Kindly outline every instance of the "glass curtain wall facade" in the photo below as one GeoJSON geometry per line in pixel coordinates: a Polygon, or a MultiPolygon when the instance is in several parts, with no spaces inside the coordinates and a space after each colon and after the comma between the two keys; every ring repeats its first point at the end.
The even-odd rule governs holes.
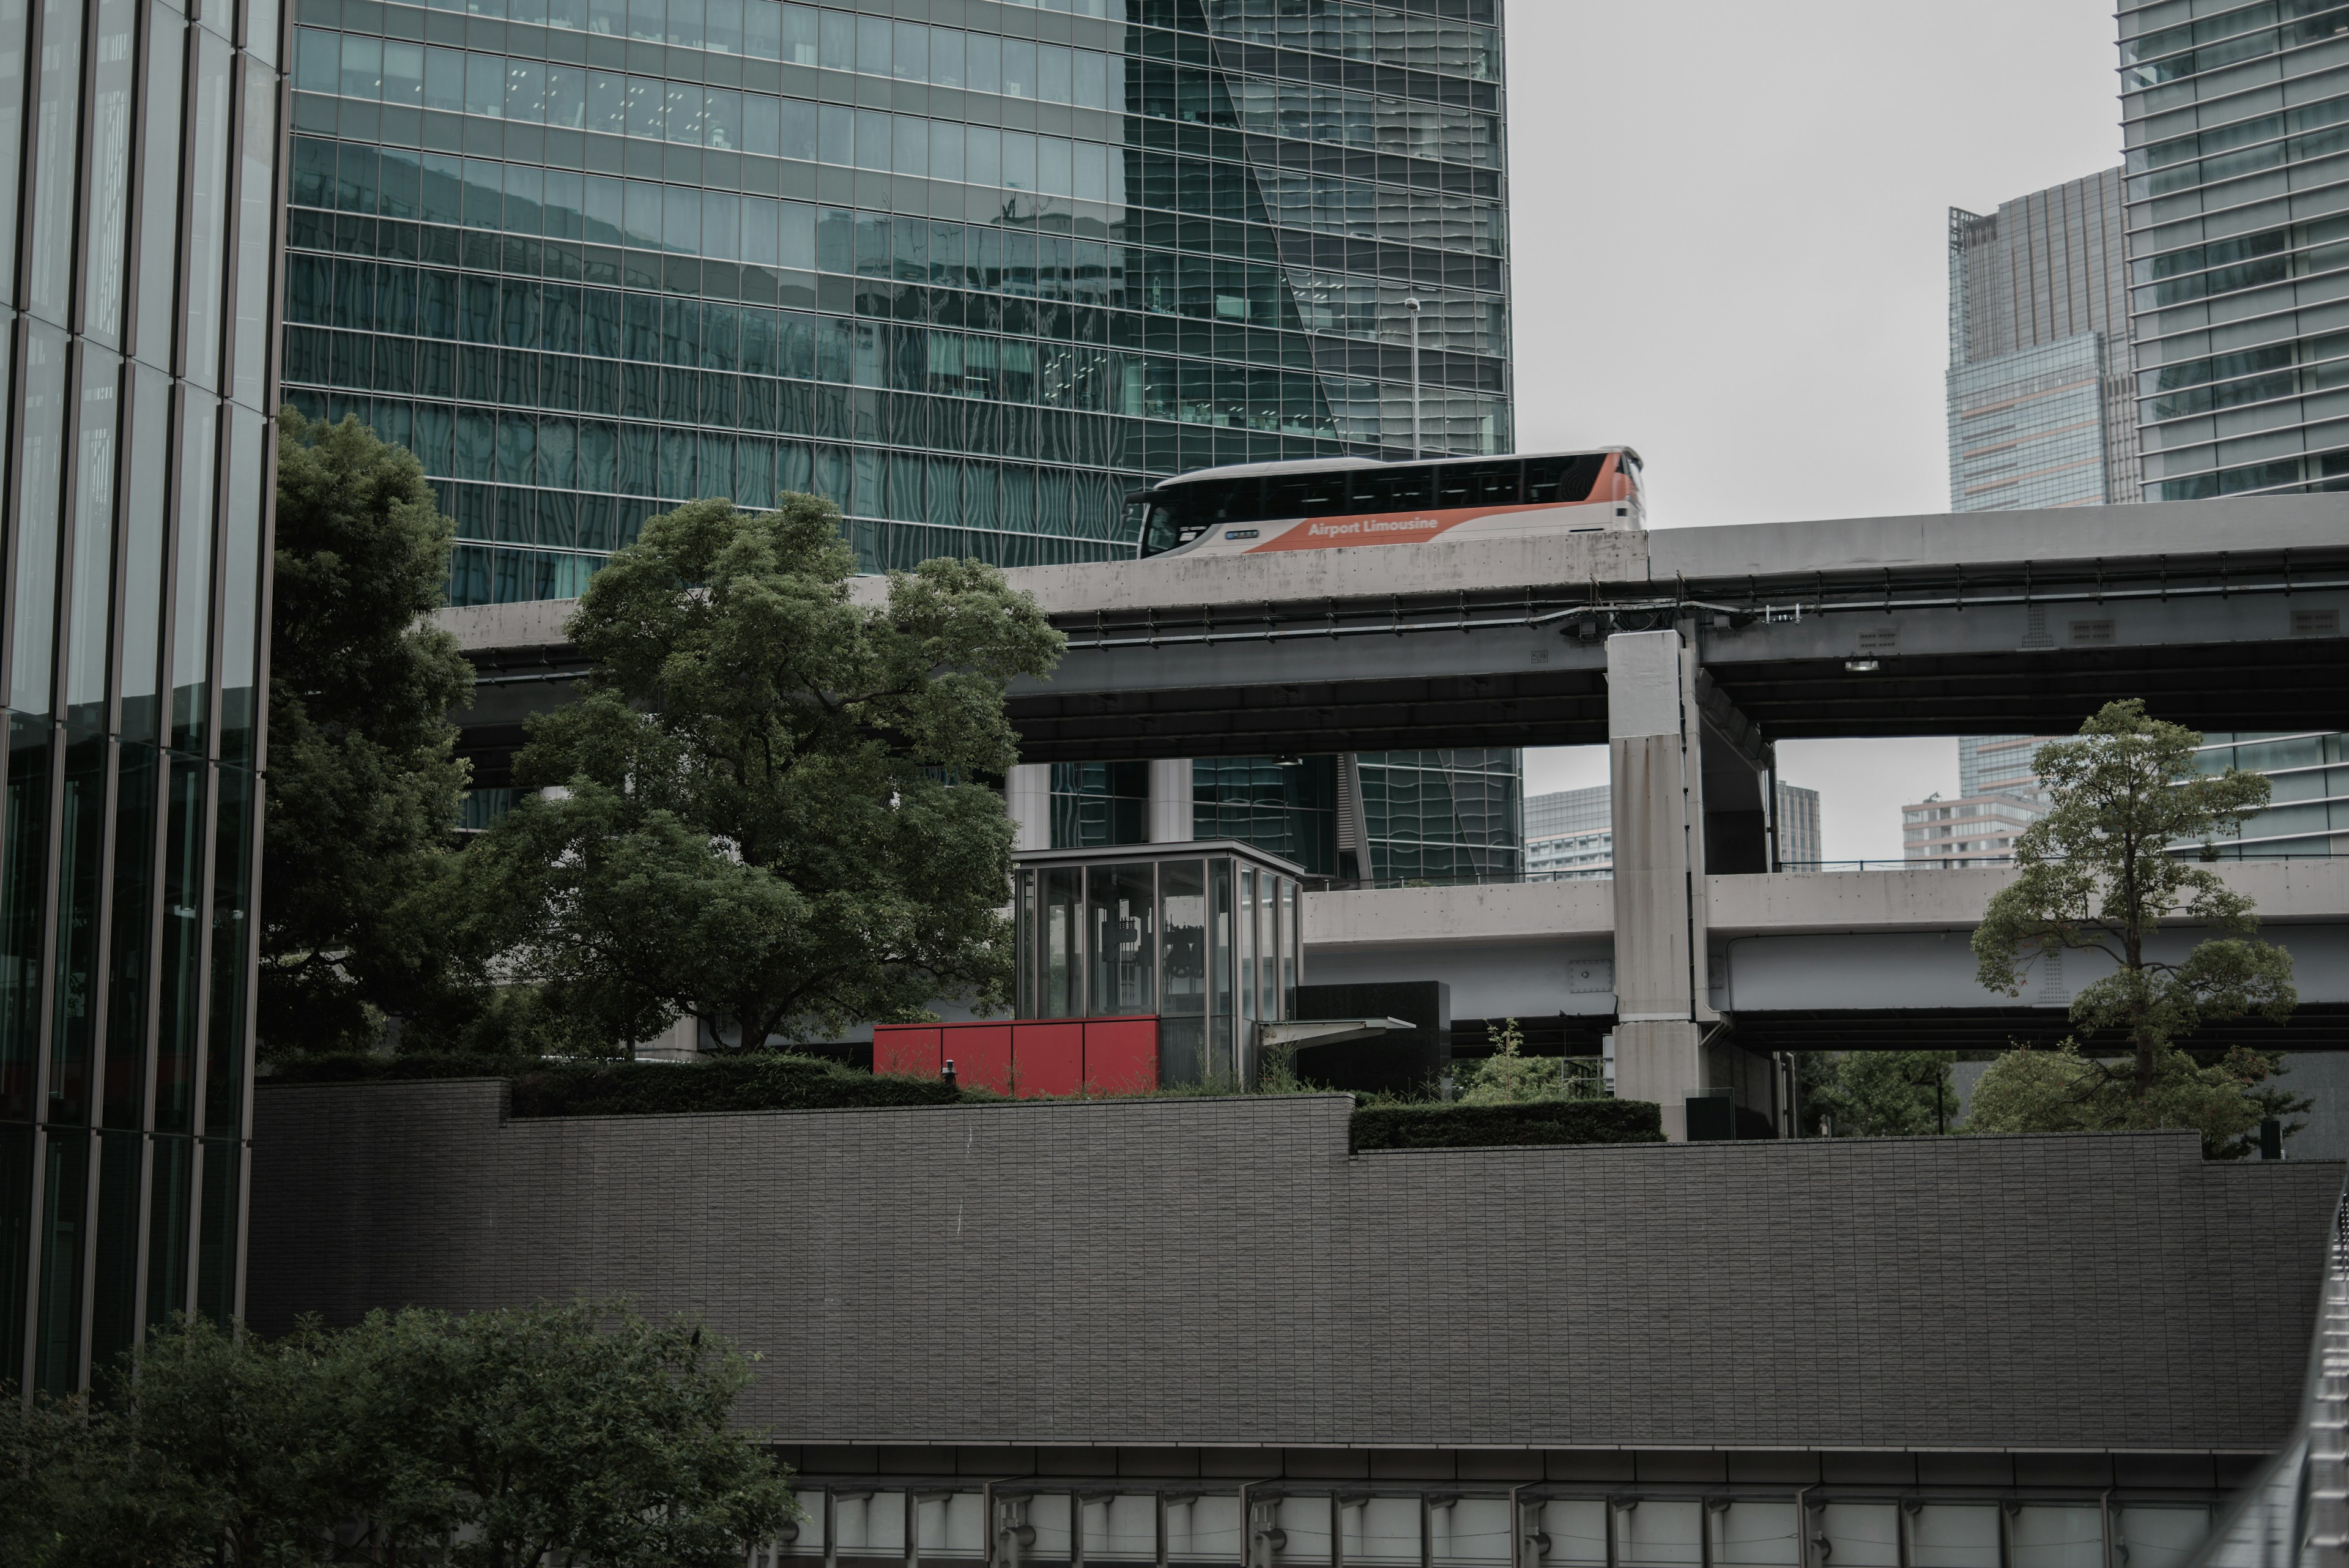
{"type": "Polygon", "coordinates": [[[1521,753],[1512,749],[1455,749],[1359,754],[1364,836],[1370,850],[1369,875],[1375,878],[1459,882],[1513,881],[1525,867],[1521,753]]]}
{"type": "Polygon", "coordinates": [[[1496,1],[1286,0],[861,0],[854,8],[742,0],[445,0],[432,8],[372,0],[299,0],[285,358],[288,401],[330,418],[354,412],[419,453],[464,538],[451,587],[456,603],[567,596],[653,513],[705,495],[764,505],[779,489],[813,489],[841,504],[864,570],[948,555],[1015,565],[1126,556],[1122,493],[1151,477],[1213,464],[1351,452],[1403,454],[1412,431],[1406,296],[1422,298],[1426,444],[1451,452],[1511,448],[1501,47],[1496,1]]]}
{"type": "Polygon", "coordinates": [[[151,1325],[187,1310],[225,1318],[240,1309],[264,687],[279,192],[281,16],[270,0],[0,0],[0,299],[7,337],[0,375],[7,471],[0,493],[0,691],[8,739],[0,780],[0,1384],[61,1393],[87,1384],[151,1325]]]}
{"type": "Polygon", "coordinates": [[[2250,5],[2205,0],[2123,5],[2118,15],[2127,170],[2127,251],[2147,501],[2349,486],[2349,6],[2328,0],[2265,0],[2250,5]]]}
{"type": "Polygon", "coordinates": [[[1954,512],[2093,504],[2137,498],[2138,462],[2124,252],[2122,171],[2116,169],[2004,202],[1992,216],[1950,211],[1951,355],[1948,379],[1951,504],[1954,512]]]}

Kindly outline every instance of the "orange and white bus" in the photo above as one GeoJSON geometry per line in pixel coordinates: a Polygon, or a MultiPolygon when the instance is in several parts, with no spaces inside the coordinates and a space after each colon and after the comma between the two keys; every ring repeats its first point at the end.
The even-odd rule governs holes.
{"type": "Polygon", "coordinates": [[[1142,555],[1228,555],[1564,533],[1641,530],[1645,524],[1640,458],[1630,447],[1614,447],[1589,452],[1388,462],[1355,457],[1226,466],[1180,475],[1127,495],[1129,537],[1138,533],[1142,555]]]}

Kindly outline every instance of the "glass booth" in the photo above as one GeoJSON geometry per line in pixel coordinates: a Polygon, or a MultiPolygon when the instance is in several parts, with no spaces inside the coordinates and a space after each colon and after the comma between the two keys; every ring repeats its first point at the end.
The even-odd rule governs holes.
{"type": "Polygon", "coordinates": [[[1162,1083],[1252,1082],[1257,1067],[1255,1023],[1292,1019],[1301,959],[1301,867],[1231,840],[1030,852],[1015,856],[1016,1015],[1021,1019],[1157,1015],[1162,1083]]]}

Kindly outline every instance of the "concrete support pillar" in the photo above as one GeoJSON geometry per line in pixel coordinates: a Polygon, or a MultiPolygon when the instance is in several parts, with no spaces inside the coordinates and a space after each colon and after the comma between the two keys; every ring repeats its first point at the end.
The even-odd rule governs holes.
{"type": "Polygon", "coordinates": [[[1153,761],[1150,764],[1147,830],[1150,843],[1188,843],[1194,839],[1193,762],[1188,758],[1153,761]]]}
{"type": "Polygon", "coordinates": [[[1609,639],[1609,703],[1618,1010],[1615,1045],[1617,1095],[1660,1104],[1667,1138],[1679,1142],[1686,1137],[1685,1100],[1706,1085],[1701,1042],[1703,1026],[1718,1018],[1706,1002],[1703,899],[1703,812],[1700,722],[1694,699],[1694,655],[1676,630],[1618,634],[1609,639]]]}
{"type": "Polygon", "coordinates": [[[1023,851],[1051,849],[1050,764],[1016,764],[1006,777],[1007,809],[1015,827],[1014,850],[1023,851]]]}

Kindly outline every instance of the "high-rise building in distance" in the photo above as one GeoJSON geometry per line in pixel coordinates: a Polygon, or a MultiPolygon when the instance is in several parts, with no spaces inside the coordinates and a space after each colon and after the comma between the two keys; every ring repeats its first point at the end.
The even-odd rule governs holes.
{"type": "Polygon", "coordinates": [[[1948,378],[1951,506],[1960,512],[2106,503],[2137,499],[2138,469],[2123,234],[2122,171],[2116,169],[2003,202],[1992,216],[1951,209],[1950,215],[1950,363],[1948,378]]]}
{"type": "Polygon", "coordinates": [[[148,1327],[191,1310],[224,1320],[241,1310],[263,714],[274,367],[282,16],[272,0],[47,0],[0,8],[0,302],[8,338],[0,364],[7,480],[0,493],[0,694],[7,732],[0,818],[0,1385],[66,1394],[109,1370],[148,1327]]]}
{"type": "Polygon", "coordinates": [[[418,452],[460,527],[457,603],[567,596],[657,510],[701,495],[765,504],[779,488],[816,490],[841,504],[864,570],[954,555],[1012,565],[1126,556],[1122,494],[1150,477],[1214,464],[1350,452],[1403,455],[1412,438],[1408,297],[1421,299],[1425,443],[1439,452],[1505,452],[1512,445],[1501,42],[1497,0],[1296,5],[1273,0],[863,0],[834,7],[763,0],[298,0],[285,350],[289,401],[331,418],[353,411],[418,452]]]}
{"type": "Polygon", "coordinates": [[[2349,486],[2349,149],[2338,128],[2349,109],[2349,13],[2333,0],[2294,0],[2229,6],[2208,0],[2140,0],[2119,6],[2127,252],[2147,501],[2349,486]]]}
{"type": "MultiPolygon", "coordinates": [[[[1605,879],[1612,877],[1611,787],[1603,784],[1528,797],[1526,805],[1526,874],[1530,880],[1605,879]]],[[[1777,788],[1777,864],[1786,870],[1816,869],[1822,862],[1820,803],[1817,791],[1780,782],[1777,788]]]]}

